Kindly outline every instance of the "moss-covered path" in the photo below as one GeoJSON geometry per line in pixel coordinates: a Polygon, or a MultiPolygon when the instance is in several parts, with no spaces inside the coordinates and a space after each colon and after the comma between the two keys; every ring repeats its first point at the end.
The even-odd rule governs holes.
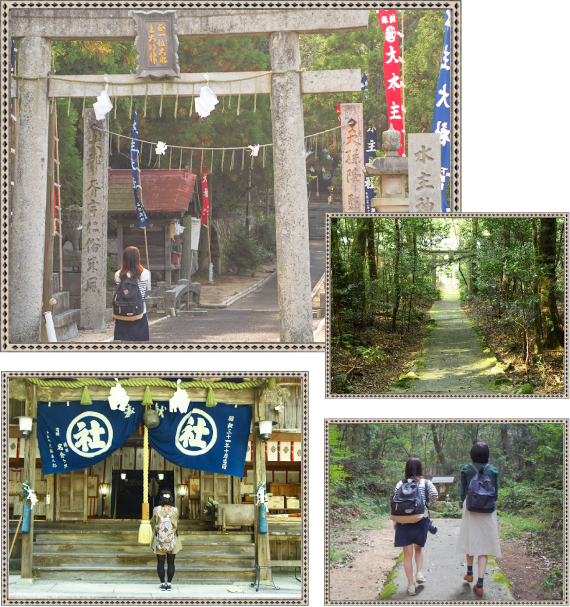
{"type": "Polygon", "coordinates": [[[434,304],[430,312],[433,323],[424,341],[422,357],[408,378],[402,378],[390,391],[394,393],[427,394],[495,394],[498,389],[495,385],[497,378],[497,361],[491,352],[483,344],[481,338],[475,330],[460,306],[458,288],[454,285],[446,285],[442,299],[434,304]]]}
{"type": "MultiPolygon", "coordinates": [[[[416,595],[410,596],[407,591],[407,580],[401,558],[397,563],[385,584],[379,600],[400,601],[449,601],[453,603],[467,601],[513,601],[508,582],[492,557],[490,557],[484,580],[484,595],[480,599],[473,591],[474,582],[470,584],[464,581],[463,577],[466,573],[466,555],[455,554],[461,521],[457,519],[433,519],[438,531],[435,535],[429,534],[425,548],[423,573],[428,581],[416,587],[416,595]]],[[[477,560],[475,557],[474,569],[475,573],[477,560]]],[[[414,576],[416,571],[414,561],[414,576]]]]}

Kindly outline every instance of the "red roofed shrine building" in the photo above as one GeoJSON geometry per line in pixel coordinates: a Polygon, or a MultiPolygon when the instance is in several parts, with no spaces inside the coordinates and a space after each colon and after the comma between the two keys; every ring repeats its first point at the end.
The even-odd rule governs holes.
{"type": "MultiPolygon", "coordinates": [[[[174,236],[174,222],[183,218],[195,203],[193,197],[196,181],[196,175],[190,173],[187,167],[180,170],[141,170],[142,202],[153,223],[152,227],[147,228],[149,263],[151,272],[161,272],[168,287],[172,284],[172,273],[175,272],[175,283],[179,276],[181,245],[179,236],[174,236]]],[[[144,230],[138,227],[133,192],[132,170],[109,169],[108,213],[116,220],[118,264],[122,261],[122,251],[128,246],[135,246],[140,249],[143,266],[147,266],[145,249],[144,230]]]]}

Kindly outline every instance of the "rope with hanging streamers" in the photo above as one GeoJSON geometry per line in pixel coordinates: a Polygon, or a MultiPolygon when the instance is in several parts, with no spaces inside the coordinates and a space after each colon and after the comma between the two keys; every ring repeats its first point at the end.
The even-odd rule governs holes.
{"type": "Polygon", "coordinates": [[[182,166],[183,152],[181,148],[180,153],[179,170],[183,169],[182,168],[182,166]]]}
{"type": "Polygon", "coordinates": [[[189,168],[190,172],[192,172],[193,160],[193,149],[191,152],[190,162],[190,166],[189,168]]]}
{"type": "Polygon", "coordinates": [[[241,168],[242,172],[244,170],[245,158],[245,148],[243,148],[242,151],[242,164],[241,168]]]}
{"type": "Polygon", "coordinates": [[[232,155],[230,165],[230,172],[233,171],[234,167],[235,153],[235,149],[232,149],[232,155]]]}
{"type": "Polygon", "coordinates": [[[214,150],[212,150],[211,159],[211,164],[210,173],[213,173],[213,164],[214,154],[214,150]]]}
{"type": "Polygon", "coordinates": [[[225,171],[224,170],[224,165],[225,149],[222,151],[221,168],[221,172],[225,171]]]}
{"type": "MultiPolygon", "coordinates": [[[[260,387],[264,386],[268,379],[255,379],[246,381],[241,383],[227,382],[216,382],[204,380],[194,380],[178,384],[176,381],[171,381],[158,378],[129,378],[119,381],[120,385],[126,387],[139,387],[154,386],[171,388],[175,390],[180,385],[181,389],[203,388],[207,389],[212,388],[220,388],[232,390],[246,389],[260,387]]],[[[46,387],[75,388],[82,388],[86,386],[115,387],[117,382],[114,380],[108,380],[93,378],[84,378],[73,380],[62,380],[54,379],[48,380],[35,377],[30,377],[25,380],[37,386],[46,387]]]]}

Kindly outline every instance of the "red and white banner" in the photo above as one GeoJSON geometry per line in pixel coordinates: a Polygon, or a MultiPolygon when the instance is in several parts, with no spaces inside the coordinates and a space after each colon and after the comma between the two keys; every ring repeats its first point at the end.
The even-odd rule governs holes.
{"type": "Polygon", "coordinates": [[[202,213],[201,224],[202,226],[206,225],[208,219],[209,207],[209,193],[207,175],[205,168],[204,170],[203,168],[201,177],[202,187],[203,206],[202,213]]]}
{"type": "Polygon", "coordinates": [[[401,88],[405,85],[401,82],[401,71],[400,66],[401,62],[399,38],[402,34],[398,33],[397,10],[377,10],[377,16],[384,33],[385,39],[383,50],[383,59],[387,109],[389,123],[396,130],[400,131],[402,144],[399,155],[404,156],[405,146],[404,113],[402,106],[401,88]]]}

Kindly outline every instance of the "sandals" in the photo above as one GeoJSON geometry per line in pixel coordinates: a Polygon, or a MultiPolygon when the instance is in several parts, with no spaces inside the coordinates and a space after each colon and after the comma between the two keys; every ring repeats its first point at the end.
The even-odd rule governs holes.
{"type": "Polygon", "coordinates": [[[473,575],[470,575],[466,574],[463,579],[467,581],[468,582],[473,582],[473,575]]]}
{"type": "Polygon", "coordinates": [[[427,582],[427,580],[421,572],[418,572],[416,575],[416,583],[423,583],[427,582]]]}
{"type": "Polygon", "coordinates": [[[414,584],[408,586],[408,594],[411,596],[416,595],[416,589],[414,584]]]}

